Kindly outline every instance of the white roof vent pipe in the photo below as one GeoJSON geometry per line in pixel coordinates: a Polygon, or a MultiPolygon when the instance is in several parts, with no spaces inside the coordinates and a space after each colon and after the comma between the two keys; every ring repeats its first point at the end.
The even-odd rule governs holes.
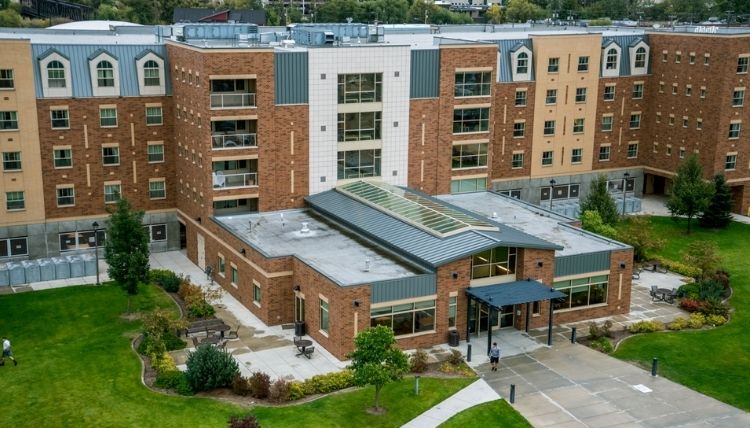
{"type": "Polygon", "coordinates": [[[365,272],[369,272],[371,267],[371,262],[369,258],[366,258],[365,261],[365,266],[363,270],[365,272]]]}
{"type": "Polygon", "coordinates": [[[310,232],[310,230],[308,226],[308,222],[302,222],[302,227],[299,233],[306,234],[310,232]]]}
{"type": "Polygon", "coordinates": [[[492,212],[491,219],[496,220],[499,218],[497,212],[492,212]]]}

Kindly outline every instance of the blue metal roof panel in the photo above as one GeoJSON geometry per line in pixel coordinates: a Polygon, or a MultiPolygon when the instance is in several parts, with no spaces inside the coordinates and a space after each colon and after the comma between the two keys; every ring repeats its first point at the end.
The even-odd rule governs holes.
{"type": "Polygon", "coordinates": [[[411,57],[410,98],[414,99],[421,98],[437,98],[439,94],[440,56],[440,49],[428,49],[426,50],[411,50],[411,57]]]}
{"type": "MultiPolygon", "coordinates": [[[[604,49],[612,43],[616,43],[621,48],[620,69],[620,76],[631,76],[630,63],[630,47],[641,41],[643,41],[648,44],[648,36],[636,34],[637,35],[620,35],[603,37],[602,42],[602,49],[604,49]]],[[[602,57],[602,61],[605,61],[606,56],[603,51],[602,57]]],[[[649,73],[651,68],[650,59],[648,64],[649,68],[649,73]]],[[[601,65],[600,67],[600,74],[601,72],[601,65]]]]}
{"type": "Polygon", "coordinates": [[[519,304],[553,299],[565,297],[563,293],[545,285],[535,280],[525,280],[479,287],[472,287],[465,290],[465,294],[497,309],[502,306],[519,304]]]}
{"type": "MultiPolygon", "coordinates": [[[[497,43],[500,53],[499,76],[499,82],[512,82],[512,66],[511,53],[517,50],[522,46],[524,46],[533,51],[531,39],[511,39],[507,40],[498,40],[497,43]]],[[[530,61],[531,73],[531,80],[535,79],[534,61],[530,61]]]]}

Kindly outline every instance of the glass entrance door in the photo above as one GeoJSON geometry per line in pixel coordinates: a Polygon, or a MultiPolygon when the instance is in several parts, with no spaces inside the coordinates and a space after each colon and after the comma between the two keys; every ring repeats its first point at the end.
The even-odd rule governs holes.
{"type": "Polygon", "coordinates": [[[514,305],[505,305],[507,306],[502,306],[498,314],[497,314],[499,322],[499,328],[514,327],[514,305]]]}

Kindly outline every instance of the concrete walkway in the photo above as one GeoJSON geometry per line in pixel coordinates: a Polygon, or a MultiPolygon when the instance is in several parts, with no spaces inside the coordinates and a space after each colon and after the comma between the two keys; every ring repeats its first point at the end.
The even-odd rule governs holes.
{"type": "Polygon", "coordinates": [[[403,428],[419,428],[436,427],[458,413],[467,409],[483,403],[497,400],[501,398],[497,392],[482,379],[480,379],[451,396],[414,419],[403,425],[403,428]]]}
{"type": "Polygon", "coordinates": [[[558,335],[551,348],[541,348],[529,354],[502,358],[499,372],[491,372],[488,363],[478,367],[479,372],[493,389],[502,394],[508,394],[511,384],[516,384],[516,400],[514,407],[535,427],[705,427],[750,428],[750,414],[663,378],[651,376],[649,372],[581,345],[573,345],[558,335]]]}

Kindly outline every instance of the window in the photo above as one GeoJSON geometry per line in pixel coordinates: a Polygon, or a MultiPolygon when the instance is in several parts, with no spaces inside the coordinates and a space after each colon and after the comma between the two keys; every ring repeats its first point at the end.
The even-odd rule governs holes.
{"type": "Polygon", "coordinates": [[[618,53],[616,49],[612,48],[607,51],[606,56],[606,60],[605,69],[608,70],[616,70],[617,68],[618,53]]]}
{"type": "Polygon", "coordinates": [[[555,121],[553,120],[549,120],[544,122],[544,136],[554,136],[555,132],[555,121]]]}
{"type": "Polygon", "coordinates": [[[116,203],[120,199],[121,195],[121,184],[104,184],[104,199],[105,203],[116,203]]]}
{"type": "Polygon", "coordinates": [[[468,97],[489,96],[491,89],[491,72],[463,72],[455,74],[455,84],[454,93],[455,97],[468,97]]]}
{"type": "Polygon", "coordinates": [[[675,55],[675,63],[681,63],[681,52],[677,51],[675,55]]]}
{"type": "Polygon", "coordinates": [[[637,68],[645,68],[646,64],[646,50],[645,48],[641,46],[636,50],[635,57],[634,67],[637,68]]]}
{"type": "Polygon", "coordinates": [[[225,260],[223,256],[219,255],[218,254],[217,261],[217,265],[218,273],[223,276],[225,273],[225,268],[226,268],[225,264],[225,260]]]}
{"type": "Polygon", "coordinates": [[[581,56],[578,58],[578,62],[577,71],[580,72],[584,72],[588,71],[589,67],[589,57],[587,56],[581,56]]]}
{"type": "Polygon", "coordinates": [[[51,125],[52,129],[65,129],[69,128],[69,118],[68,114],[69,114],[67,109],[61,109],[57,110],[50,110],[51,121],[51,125]]]}
{"type": "Polygon", "coordinates": [[[114,87],[115,80],[114,79],[114,68],[111,62],[104,60],[98,63],[96,67],[97,77],[97,87],[114,87]]]}
{"type": "Polygon", "coordinates": [[[25,197],[23,191],[15,191],[11,192],[6,192],[6,210],[21,210],[25,209],[25,197]]]}
{"type": "Polygon", "coordinates": [[[613,116],[603,116],[601,120],[601,131],[605,132],[609,132],[612,131],[613,125],[613,116]]]}
{"type": "Polygon", "coordinates": [[[662,118],[661,112],[657,112],[656,115],[656,123],[661,123],[661,116],[662,118]]]}
{"type": "Polygon", "coordinates": [[[147,125],[160,125],[163,123],[162,116],[162,107],[158,106],[152,107],[146,107],[146,121],[147,125]]]}
{"type": "Polygon", "coordinates": [[[633,159],[637,158],[638,152],[638,143],[629,143],[627,149],[627,158],[629,159],[633,159]]]}
{"type": "Polygon", "coordinates": [[[261,304],[261,289],[259,285],[254,283],[253,286],[253,302],[257,304],[261,304]]]}
{"type": "Polygon", "coordinates": [[[566,309],[607,303],[608,275],[601,275],[592,277],[554,282],[554,289],[565,294],[565,298],[558,299],[553,301],[555,310],[566,309]]]}
{"type": "Polygon", "coordinates": [[[581,163],[582,161],[582,148],[573,148],[571,152],[571,163],[576,164],[581,163]]]}
{"type": "Polygon", "coordinates": [[[672,87],[672,95],[677,95],[678,91],[678,84],[676,83],[674,83],[672,87]]]}
{"type": "Polygon", "coordinates": [[[379,307],[371,309],[371,327],[382,325],[392,328],[395,336],[409,335],[417,333],[435,331],[435,300],[428,300],[389,306],[379,307]]]}
{"type": "Polygon", "coordinates": [[[689,53],[689,64],[693,65],[694,63],[695,65],[696,54],[694,52],[690,52],[692,53],[689,53]]]}
{"type": "Polygon", "coordinates": [[[144,63],[143,69],[144,77],[144,86],[161,86],[160,78],[160,74],[159,65],[155,60],[149,60],[144,63]]]}
{"type": "Polygon", "coordinates": [[[148,163],[164,162],[164,148],[163,144],[150,144],[147,146],[148,156],[148,163]]]}
{"type": "Polygon", "coordinates": [[[576,103],[581,103],[586,102],[587,92],[587,88],[576,88],[576,94],[575,99],[576,103]]]}
{"type": "Polygon", "coordinates": [[[662,56],[662,62],[666,62],[668,58],[668,53],[667,51],[663,51],[662,56]]]}
{"type": "Polygon", "coordinates": [[[105,230],[99,229],[96,233],[95,230],[66,232],[59,234],[60,252],[77,250],[92,249],[96,247],[104,247],[106,239],[106,234],[105,230]]]}
{"type": "Polygon", "coordinates": [[[14,78],[12,69],[0,69],[0,89],[14,89],[14,78]]]}
{"type": "Polygon", "coordinates": [[[338,75],[338,104],[380,102],[382,98],[382,73],[371,73],[367,74],[342,74],[338,75]]]}
{"type": "Polygon", "coordinates": [[[166,224],[152,224],[147,226],[143,226],[149,236],[150,242],[167,241],[167,228],[166,224]]]}
{"type": "Polygon", "coordinates": [[[102,161],[104,165],[119,165],[120,161],[119,152],[119,147],[115,146],[110,147],[102,147],[102,161]]]}
{"type": "Polygon", "coordinates": [[[3,152],[3,171],[19,171],[22,169],[21,158],[21,152],[3,152]]]}
{"type": "Polygon", "coordinates": [[[54,164],[55,168],[67,168],[72,167],[72,149],[54,149],[53,154],[54,164]]]}
{"type": "Polygon", "coordinates": [[[489,108],[465,108],[454,110],[453,127],[453,133],[456,134],[463,133],[486,132],[488,131],[489,119],[489,108]]]}
{"type": "Polygon", "coordinates": [[[149,181],[149,195],[150,199],[164,199],[166,196],[165,182],[166,181],[162,180],[149,181]]]}
{"type": "Polygon", "coordinates": [[[730,123],[729,128],[729,133],[728,138],[731,139],[738,139],[740,134],[741,127],[741,123],[737,122],[733,122],[735,123],[730,123]]]}
{"type": "Polygon", "coordinates": [[[687,128],[689,125],[689,119],[687,117],[683,117],[683,121],[682,124],[683,128],[687,128]]]}
{"type": "Polygon", "coordinates": [[[345,179],[381,176],[381,149],[374,150],[346,151],[339,151],[337,155],[337,180],[345,179]]]}
{"type": "Polygon", "coordinates": [[[563,184],[554,186],[554,193],[553,188],[548,186],[540,188],[540,200],[545,201],[550,200],[550,195],[554,200],[565,199],[577,199],[579,196],[580,184],[563,184]]]}
{"type": "Polygon", "coordinates": [[[451,193],[453,194],[470,192],[483,191],[487,189],[487,177],[478,177],[480,178],[463,179],[451,180],[451,193]]]}
{"type": "Polygon", "coordinates": [[[551,105],[556,104],[557,94],[557,90],[555,89],[548,89],[546,92],[545,104],[551,105]]]}
{"type": "Polygon", "coordinates": [[[510,190],[506,190],[500,191],[498,193],[502,195],[517,199],[521,199],[521,189],[514,189],[510,190]]]}
{"type": "Polygon", "coordinates": [[[672,126],[673,126],[675,122],[675,118],[673,114],[670,114],[669,119],[669,125],[672,126]]]}
{"type": "Polygon", "coordinates": [[[448,304],[448,328],[456,328],[457,304],[457,296],[450,296],[448,304]]]}
{"type": "Polygon", "coordinates": [[[327,334],[329,330],[329,306],[328,302],[322,299],[319,299],[319,307],[320,329],[321,331],[327,334]]]}
{"type": "Polygon", "coordinates": [[[633,85],[632,97],[635,99],[639,99],[643,97],[643,83],[637,83],[633,85]]]}
{"type": "Polygon", "coordinates": [[[664,91],[665,83],[662,81],[660,81],[659,84],[659,93],[663,93],[664,91]]]}
{"type": "Polygon", "coordinates": [[[610,159],[610,146],[600,146],[599,151],[599,161],[609,161],[610,159]]]}
{"type": "Polygon", "coordinates": [[[555,57],[551,58],[549,58],[548,63],[548,72],[551,73],[557,73],[559,70],[559,58],[555,57]]]}
{"type": "Polygon", "coordinates": [[[706,96],[706,87],[701,87],[699,93],[700,98],[705,98],[706,96]]]}
{"type": "Polygon", "coordinates": [[[575,120],[574,118],[573,129],[573,133],[575,134],[579,134],[584,132],[584,121],[586,121],[582,118],[576,118],[575,120]]]}
{"type": "Polygon", "coordinates": [[[19,256],[28,255],[28,244],[27,237],[19,237],[21,238],[0,239],[0,258],[7,257],[19,256]]]}
{"type": "Polygon", "coordinates": [[[709,54],[704,54],[704,66],[708,66],[710,62],[710,58],[709,54]]]}
{"type": "Polygon", "coordinates": [[[0,130],[17,130],[18,128],[17,111],[0,111],[0,130]]]}
{"type": "Polygon", "coordinates": [[[606,85],[604,89],[603,96],[603,100],[606,101],[613,101],[615,98],[616,87],[613,85],[606,85]]]}
{"type": "Polygon", "coordinates": [[[551,166],[553,162],[553,151],[544,151],[542,154],[542,166],[551,166]]]}
{"type": "Polygon", "coordinates": [[[117,127],[117,108],[100,108],[99,113],[100,111],[100,127],[117,127]]]}
{"type": "Polygon", "coordinates": [[[57,188],[57,207],[74,206],[75,204],[75,192],[74,187],[70,186],[71,187],[63,187],[57,188]]]}
{"type": "Polygon", "coordinates": [[[666,156],[671,156],[672,152],[672,147],[671,145],[667,145],[666,148],[666,156]]]}
{"type": "Polygon", "coordinates": [[[732,102],[732,106],[735,107],[742,107],[744,104],[744,100],[745,90],[743,89],[735,89],[733,92],[732,102]]]}
{"type": "Polygon", "coordinates": [[[737,155],[735,154],[730,154],[732,155],[727,155],[725,161],[725,170],[734,170],[736,169],[736,165],[737,155]]]}
{"type": "Polygon", "coordinates": [[[738,59],[736,72],[739,74],[742,73],[747,73],[748,71],[748,65],[750,61],[750,57],[744,56],[746,57],[739,57],[738,59]]]}
{"type": "Polygon", "coordinates": [[[516,259],[517,251],[515,247],[496,247],[473,255],[472,258],[472,268],[471,280],[477,279],[509,275],[515,274],[516,268],[516,259]]]}
{"type": "Polygon", "coordinates": [[[513,137],[516,138],[520,138],[525,136],[525,122],[516,122],[514,123],[513,132],[513,137]]]}
{"type": "Polygon", "coordinates": [[[528,72],[528,54],[524,52],[518,54],[517,58],[516,67],[516,74],[527,74],[528,72]]]}
{"type": "Polygon", "coordinates": [[[47,64],[47,80],[49,88],[66,88],[66,81],[65,68],[62,62],[54,60],[47,64]]]}
{"type": "Polygon", "coordinates": [[[526,106],[527,104],[527,90],[516,90],[515,95],[515,106],[520,107],[526,106]]]}
{"type": "Polygon", "coordinates": [[[452,152],[452,168],[456,169],[466,168],[487,167],[487,143],[479,143],[477,144],[468,144],[454,145],[452,152]]]}
{"type": "Polygon", "coordinates": [[[629,123],[630,129],[638,129],[640,128],[641,114],[639,113],[631,113],[630,117],[630,121],[629,123]]]}
{"type": "Polygon", "coordinates": [[[692,96],[692,85],[686,85],[686,89],[685,94],[687,96],[692,96]]]}
{"type": "Polygon", "coordinates": [[[381,112],[355,112],[351,113],[338,113],[338,142],[353,141],[378,140],[381,138],[381,112]]]}
{"type": "Polygon", "coordinates": [[[511,169],[516,169],[523,168],[524,158],[524,153],[513,153],[512,156],[511,169]]]}
{"type": "Polygon", "coordinates": [[[233,285],[235,285],[239,284],[239,279],[237,267],[233,266],[231,268],[231,276],[230,280],[233,285]]]}
{"type": "Polygon", "coordinates": [[[685,148],[683,147],[681,147],[679,151],[679,157],[680,159],[684,159],[685,155],[685,148]]]}
{"type": "Polygon", "coordinates": [[[698,130],[702,130],[703,126],[703,120],[701,118],[697,118],[699,119],[696,119],[696,129],[698,130]]]}

